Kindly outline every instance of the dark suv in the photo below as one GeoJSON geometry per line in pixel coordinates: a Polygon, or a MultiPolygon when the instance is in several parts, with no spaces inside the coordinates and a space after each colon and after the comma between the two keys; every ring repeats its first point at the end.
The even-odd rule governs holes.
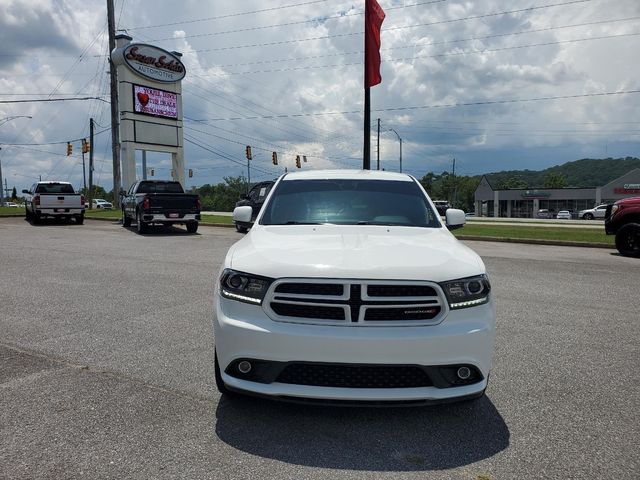
{"type": "Polygon", "coordinates": [[[618,250],[622,255],[627,256],[640,257],[640,197],[633,197],[620,200],[612,205],[608,205],[605,216],[605,231],[607,235],[615,235],[615,243],[618,250]]]}
{"type": "Polygon", "coordinates": [[[261,209],[264,202],[275,182],[273,181],[266,181],[255,184],[248,193],[240,196],[240,200],[236,203],[236,207],[243,206],[251,206],[253,210],[250,223],[239,222],[235,222],[235,227],[238,232],[242,233],[246,233],[247,231],[252,225],[261,209]]]}

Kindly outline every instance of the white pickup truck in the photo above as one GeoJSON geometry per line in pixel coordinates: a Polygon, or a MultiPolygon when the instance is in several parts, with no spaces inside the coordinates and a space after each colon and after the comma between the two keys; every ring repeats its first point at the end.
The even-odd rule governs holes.
{"type": "Polygon", "coordinates": [[[49,217],[62,219],[68,221],[73,218],[77,224],[82,224],[84,221],[85,203],[84,196],[75,192],[72,185],[68,182],[50,181],[43,181],[33,184],[29,190],[21,190],[25,195],[25,212],[26,218],[35,224],[39,223],[42,218],[49,217]]]}
{"type": "MultiPolygon", "coordinates": [[[[215,288],[215,380],[221,394],[243,393],[284,400],[342,404],[346,402],[423,404],[482,397],[486,388],[491,366],[495,332],[495,312],[489,280],[483,262],[477,254],[457,240],[448,230],[464,226],[465,216],[461,210],[447,209],[444,225],[432,201],[416,179],[408,175],[386,172],[335,170],[284,174],[275,184],[249,233],[229,249],[215,288]]],[[[253,207],[239,206],[234,211],[234,222],[250,222],[253,207]]]]}

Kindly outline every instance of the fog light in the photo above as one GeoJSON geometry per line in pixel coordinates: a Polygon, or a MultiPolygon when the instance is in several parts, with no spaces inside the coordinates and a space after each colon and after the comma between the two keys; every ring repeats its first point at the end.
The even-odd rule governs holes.
{"type": "Polygon", "coordinates": [[[459,379],[464,380],[468,380],[471,376],[471,370],[467,367],[460,367],[457,371],[457,375],[459,379]]]}
{"type": "Polygon", "coordinates": [[[251,363],[248,361],[241,361],[238,365],[237,367],[239,372],[243,374],[247,374],[251,371],[252,367],[251,363]]]}

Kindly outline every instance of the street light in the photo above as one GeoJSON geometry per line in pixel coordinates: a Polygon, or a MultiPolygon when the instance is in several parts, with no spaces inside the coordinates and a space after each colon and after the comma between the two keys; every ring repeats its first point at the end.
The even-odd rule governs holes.
{"type": "Polygon", "coordinates": [[[389,128],[389,131],[395,133],[398,138],[399,142],[400,149],[399,154],[399,164],[400,168],[399,169],[400,173],[402,173],[402,139],[396,130],[392,128],[389,128]]]}
{"type": "MultiPolygon", "coordinates": [[[[1,156],[0,159],[0,207],[4,207],[4,198],[6,193],[3,189],[2,167],[1,164],[1,156]]],[[[10,116],[0,119],[0,126],[1,126],[12,120],[19,118],[27,118],[31,119],[33,117],[29,116],[17,115],[19,116],[10,116]]]]}

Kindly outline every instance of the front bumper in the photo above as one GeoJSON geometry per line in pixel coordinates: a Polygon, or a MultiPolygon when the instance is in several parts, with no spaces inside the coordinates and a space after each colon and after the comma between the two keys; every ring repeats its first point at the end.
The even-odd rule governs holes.
{"type": "Polygon", "coordinates": [[[427,326],[324,326],[277,322],[270,319],[261,307],[216,296],[216,316],[214,323],[216,350],[223,381],[230,389],[270,397],[301,400],[378,402],[419,401],[436,402],[469,397],[482,393],[486,387],[491,364],[495,333],[495,310],[492,302],[476,307],[450,311],[440,324],[427,326]],[[427,369],[453,365],[467,365],[477,369],[479,380],[474,383],[460,386],[424,386],[412,388],[350,388],[289,383],[245,380],[226,371],[242,359],[252,359],[265,362],[304,363],[324,365],[328,363],[367,367],[411,365],[427,369]]]}

